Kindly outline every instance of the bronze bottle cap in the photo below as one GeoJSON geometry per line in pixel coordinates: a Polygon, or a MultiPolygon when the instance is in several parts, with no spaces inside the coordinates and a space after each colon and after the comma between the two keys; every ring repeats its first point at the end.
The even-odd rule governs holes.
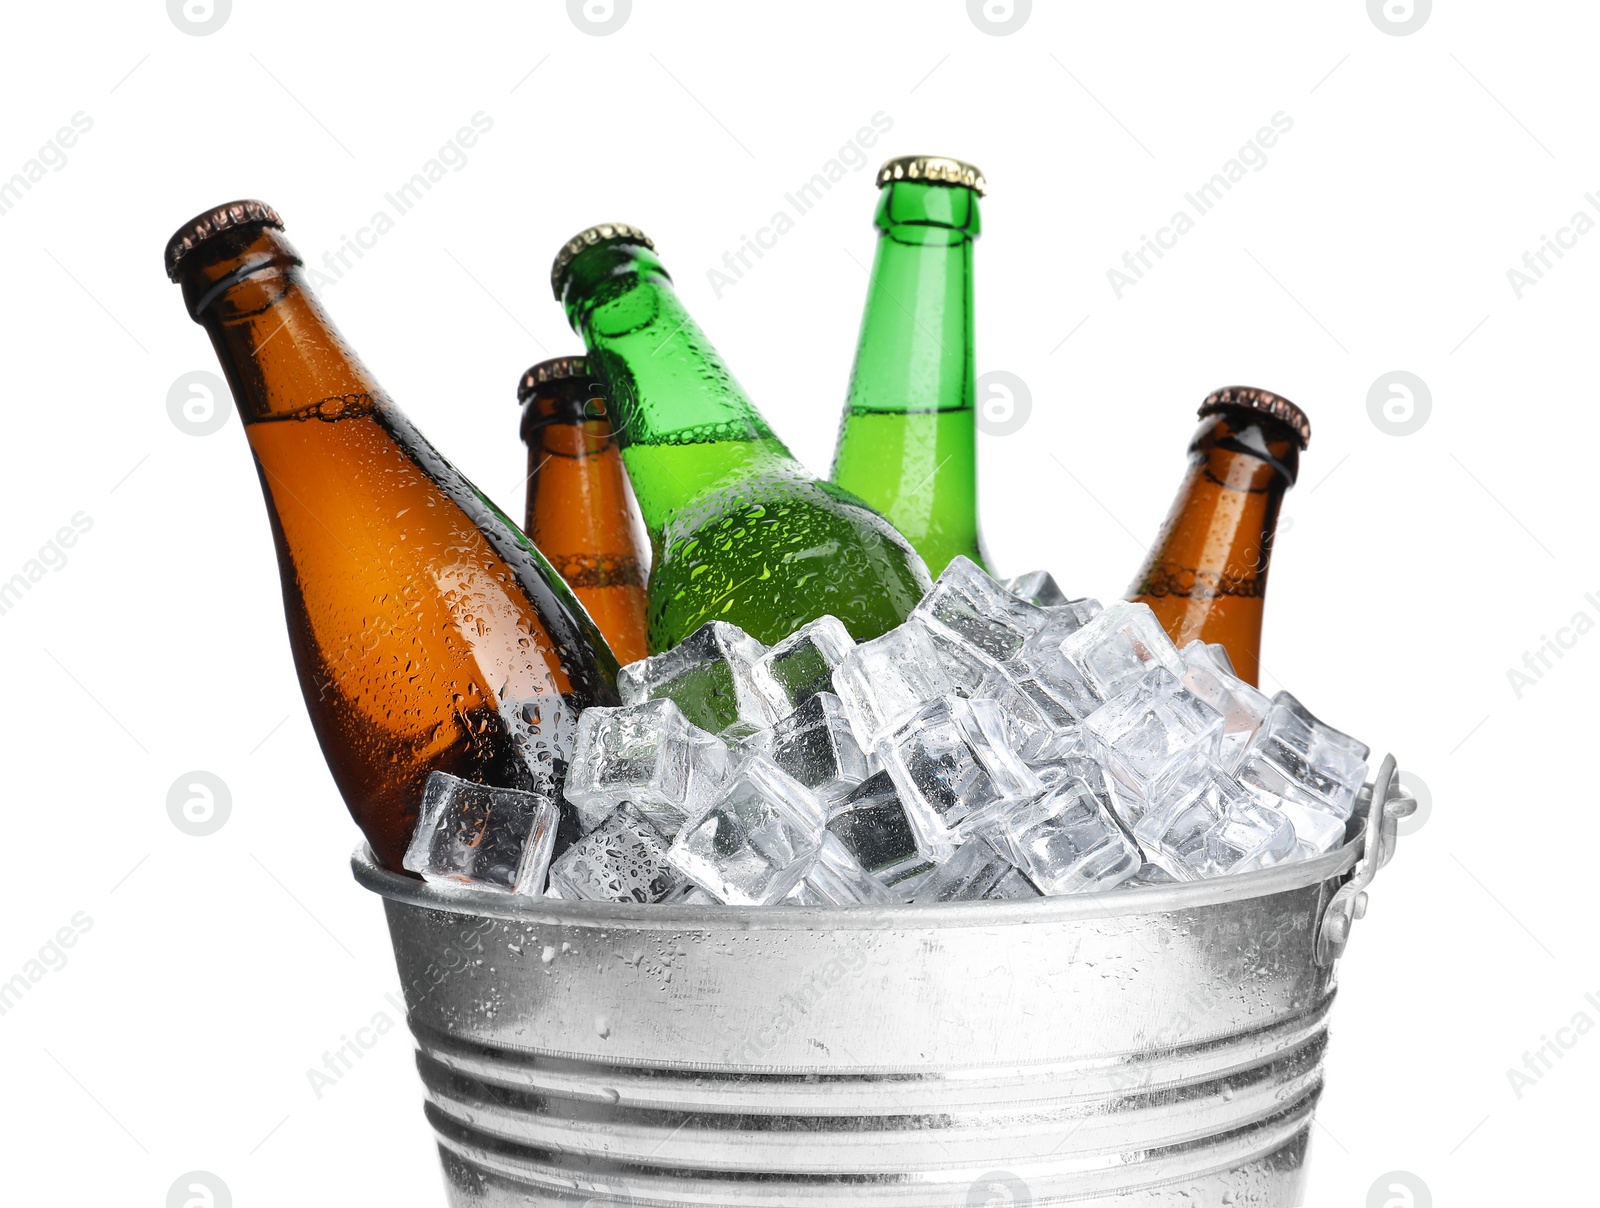
{"type": "Polygon", "coordinates": [[[1311,434],[1311,425],[1308,417],[1298,406],[1282,396],[1263,389],[1243,386],[1230,386],[1218,390],[1207,396],[1199,409],[1198,416],[1204,417],[1229,406],[1242,407],[1262,412],[1272,416],[1290,427],[1297,436],[1302,450],[1308,447],[1311,434]]]}
{"type": "Polygon", "coordinates": [[[517,395],[519,404],[525,403],[541,384],[579,378],[592,377],[586,357],[578,355],[553,358],[537,363],[525,371],[520,380],[517,395]]]}
{"type": "Polygon", "coordinates": [[[168,242],[163,256],[168,277],[177,282],[180,261],[202,243],[213,236],[254,224],[262,224],[284,230],[284,222],[273,208],[261,201],[244,199],[224,204],[201,214],[183,225],[168,242]]]}

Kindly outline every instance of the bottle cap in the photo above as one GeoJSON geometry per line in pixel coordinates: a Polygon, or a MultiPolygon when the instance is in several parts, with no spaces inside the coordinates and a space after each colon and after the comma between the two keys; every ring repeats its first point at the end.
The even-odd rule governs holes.
{"type": "Polygon", "coordinates": [[[280,229],[284,228],[283,220],[272,207],[258,200],[238,200],[214,208],[197,216],[182,226],[167,243],[164,256],[165,265],[169,278],[176,282],[180,261],[202,243],[213,236],[254,224],[262,224],[280,229]]]}
{"type": "Polygon", "coordinates": [[[1230,386],[1213,392],[1203,402],[1198,413],[1201,418],[1230,406],[1247,408],[1268,414],[1290,427],[1298,438],[1302,450],[1308,447],[1311,434],[1310,421],[1304,412],[1288,399],[1263,389],[1240,386],[1230,386]]]}
{"type": "Polygon", "coordinates": [[[539,362],[531,367],[522,375],[517,392],[518,404],[525,403],[539,385],[552,382],[591,377],[589,366],[586,357],[580,355],[559,357],[539,362]]]}
{"type": "Polygon", "coordinates": [[[876,175],[879,187],[904,179],[925,183],[969,187],[980,196],[986,195],[986,181],[981,171],[973,165],[953,158],[937,156],[915,155],[893,158],[884,163],[876,175]]]}
{"type": "Polygon", "coordinates": [[[636,227],[621,223],[607,223],[590,227],[566,242],[557,254],[551,270],[551,283],[556,299],[560,301],[568,268],[577,255],[588,248],[605,243],[620,242],[637,243],[654,250],[654,242],[636,227]]]}

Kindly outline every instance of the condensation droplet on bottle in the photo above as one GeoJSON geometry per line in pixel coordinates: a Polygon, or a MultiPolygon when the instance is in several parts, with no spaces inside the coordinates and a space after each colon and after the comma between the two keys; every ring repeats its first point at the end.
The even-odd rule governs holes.
{"type": "Polygon", "coordinates": [[[608,1039],[611,1032],[611,1026],[608,1017],[601,1015],[596,1015],[594,1022],[595,1032],[602,1039],[608,1039]]]}
{"type": "Polygon", "coordinates": [[[543,964],[548,965],[552,963],[557,955],[557,950],[551,945],[545,945],[542,951],[540,958],[543,964]]]}

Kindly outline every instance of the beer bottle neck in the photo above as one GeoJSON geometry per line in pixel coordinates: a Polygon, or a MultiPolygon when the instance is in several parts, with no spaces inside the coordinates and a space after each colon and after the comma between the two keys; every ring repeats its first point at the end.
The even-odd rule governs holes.
{"type": "Polygon", "coordinates": [[[1296,481],[1300,441],[1288,426],[1269,415],[1239,406],[1205,416],[1190,445],[1188,469],[1158,539],[1136,581],[1131,596],[1152,605],[1179,646],[1193,639],[1224,642],[1241,676],[1253,684],[1257,680],[1262,610],[1273,540],[1284,493],[1296,481]]]}
{"type": "Polygon", "coordinates": [[[596,456],[613,447],[609,414],[599,381],[570,379],[544,384],[524,402],[520,437],[534,454],[543,452],[553,456],[577,457],[596,456]]]}
{"type": "Polygon", "coordinates": [[[624,455],[644,519],[653,533],[658,533],[672,514],[732,474],[751,470],[761,461],[797,469],[787,449],[779,442],[675,293],[669,276],[652,250],[636,244],[616,243],[589,248],[573,262],[563,298],[570,322],[584,338],[591,361],[606,380],[613,417],[612,431],[624,455]]]}
{"type": "Polygon", "coordinates": [[[972,410],[974,398],[973,243],[981,229],[977,193],[970,188],[903,180],[882,188],[874,223],[880,231],[849,389],[848,406],[855,412],[919,412],[972,410]]]}
{"type": "Polygon", "coordinates": [[[382,395],[377,382],[342,337],[306,283],[298,253],[279,230],[263,226],[244,247],[221,247],[217,257],[190,256],[181,283],[190,313],[209,334],[246,424],[310,415],[330,419],[370,409],[382,395]]]}

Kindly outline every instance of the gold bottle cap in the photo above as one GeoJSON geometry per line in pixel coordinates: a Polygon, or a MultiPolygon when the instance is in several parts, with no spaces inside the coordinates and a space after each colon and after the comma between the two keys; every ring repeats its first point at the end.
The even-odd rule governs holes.
{"type": "Polygon", "coordinates": [[[1216,391],[1206,397],[1199,410],[1199,416],[1204,417],[1229,406],[1241,407],[1269,414],[1291,428],[1299,438],[1301,450],[1307,449],[1311,434],[1310,421],[1304,412],[1288,399],[1264,389],[1241,386],[1230,386],[1216,391]]]}
{"type": "Polygon", "coordinates": [[[893,158],[884,163],[876,175],[879,187],[904,179],[926,183],[969,187],[980,196],[986,195],[986,181],[981,171],[973,165],[953,158],[937,156],[915,155],[893,158]]]}
{"type": "Polygon", "coordinates": [[[590,227],[566,242],[557,254],[551,270],[551,283],[556,299],[560,302],[567,270],[577,255],[588,248],[604,243],[621,242],[637,243],[654,250],[654,242],[638,228],[622,223],[607,223],[590,227]]]}
{"type": "Polygon", "coordinates": [[[520,380],[517,395],[519,404],[525,403],[539,385],[552,382],[591,377],[588,361],[584,356],[577,355],[553,358],[537,363],[524,372],[520,380]]]}
{"type": "Polygon", "coordinates": [[[164,258],[167,273],[170,279],[177,282],[179,265],[182,259],[202,243],[216,235],[252,224],[262,224],[284,230],[284,222],[276,211],[264,202],[248,199],[235,201],[214,208],[197,216],[182,226],[167,243],[164,258]]]}

